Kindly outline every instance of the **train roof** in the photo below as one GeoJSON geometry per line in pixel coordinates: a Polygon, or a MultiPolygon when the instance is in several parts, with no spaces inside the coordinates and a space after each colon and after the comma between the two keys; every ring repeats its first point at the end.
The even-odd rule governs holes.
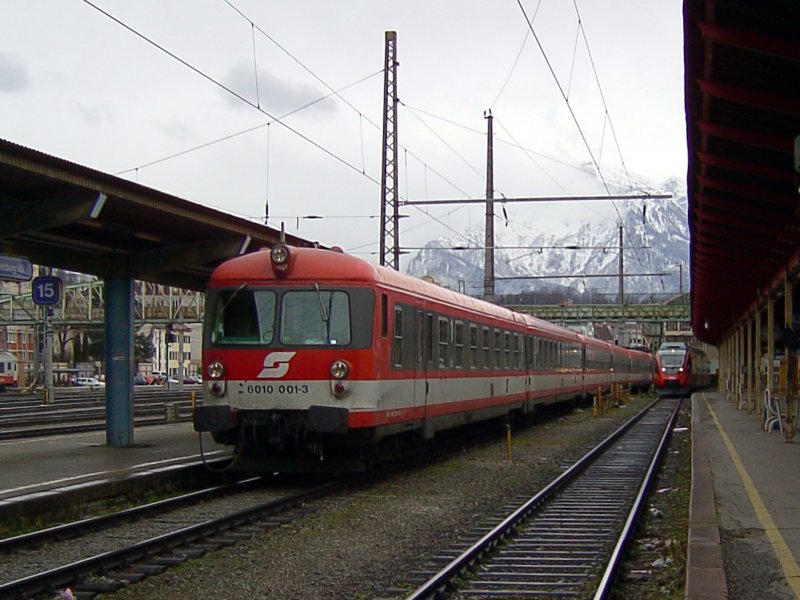
{"type": "MultiPolygon", "coordinates": [[[[594,345],[608,345],[608,343],[581,334],[577,332],[519,312],[462,294],[416,277],[385,267],[379,266],[359,258],[334,250],[310,248],[290,247],[289,270],[291,280],[326,281],[334,280],[343,283],[377,285],[435,300],[446,304],[501,320],[519,323],[565,341],[584,342],[594,345]]],[[[232,285],[239,285],[245,281],[263,285],[275,283],[278,279],[273,271],[269,251],[266,249],[228,260],[219,266],[212,274],[209,284],[210,288],[232,285]]],[[[630,350],[618,347],[620,351],[630,352],[630,350]]]]}
{"type": "Polygon", "coordinates": [[[665,342],[660,345],[658,350],[659,352],[666,351],[679,351],[677,350],[685,351],[688,349],[687,345],[683,342],[665,342]]]}

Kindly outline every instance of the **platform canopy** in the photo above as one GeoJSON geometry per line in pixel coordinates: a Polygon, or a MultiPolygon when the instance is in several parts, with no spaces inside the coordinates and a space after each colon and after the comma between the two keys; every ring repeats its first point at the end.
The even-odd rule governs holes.
{"type": "Polygon", "coordinates": [[[800,135],[800,3],[796,0],[684,0],[685,51],[685,98],[689,158],[688,175],[692,328],[698,339],[717,345],[735,325],[752,314],[768,293],[782,293],[785,275],[795,276],[800,262],[800,197],[793,157],[795,138],[800,135]]]}
{"type": "MultiPolygon", "coordinates": [[[[108,278],[131,278],[192,290],[203,291],[213,269],[227,258],[271,246],[280,239],[280,232],[273,228],[208,207],[0,139],[0,253],[28,258],[32,263],[108,278]]],[[[286,235],[287,243],[310,247],[314,242],[286,235]]],[[[219,198],[219,204],[235,206],[236,198],[219,198]]]]}

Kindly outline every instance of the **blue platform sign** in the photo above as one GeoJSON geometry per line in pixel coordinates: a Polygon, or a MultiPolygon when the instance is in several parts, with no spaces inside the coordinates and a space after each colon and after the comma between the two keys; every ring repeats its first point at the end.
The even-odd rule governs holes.
{"type": "Polygon", "coordinates": [[[0,254],[0,280],[21,282],[31,280],[33,272],[32,263],[27,259],[22,257],[0,254]]]}
{"type": "Polygon", "coordinates": [[[56,304],[61,300],[62,280],[56,276],[41,276],[33,279],[32,286],[32,290],[33,300],[35,304],[48,306],[56,304]]]}

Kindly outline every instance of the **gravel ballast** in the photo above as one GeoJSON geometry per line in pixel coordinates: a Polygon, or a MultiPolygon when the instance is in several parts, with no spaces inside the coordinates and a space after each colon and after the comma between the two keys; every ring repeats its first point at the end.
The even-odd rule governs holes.
{"type": "Polygon", "coordinates": [[[290,599],[363,599],[399,597],[405,576],[424,565],[428,558],[464,537],[478,520],[520,495],[533,495],[652,399],[641,398],[593,419],[591,407],[543,420],[514,435],[512,459],[507,461],[504,431],[498,427],[498,442],[466,452],[448,461],[397,474],[346,495],[312,504],[310,514],[285,525],[195,560],[117,592],[113,598],[147,598],[151,600],[202,597],[233,599],[271,598],[290,599]]]}

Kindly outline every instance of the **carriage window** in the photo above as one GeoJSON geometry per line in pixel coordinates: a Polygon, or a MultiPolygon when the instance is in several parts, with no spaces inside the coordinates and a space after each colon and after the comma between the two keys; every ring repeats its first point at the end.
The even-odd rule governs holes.
{"type": "Polygon", "coordinates": [[[504,368],[511,368],[514,366],[511,362],[511,334],[508,332],[504,332],[504,368]]]}
{"type": "Polygon", "coordinates": [[[464,343],[464,323],[461,321],[455,321],[454,326],[454,337],[455,359],[455,366],[459,368],[463,367],[464,343]]]}
{"type": "Polygon", "coordinates": [[[494,342],[495,364],[496,368],[503,368],[502,342],[502,332],[498,329],[494,329],[494,342]]]}
{"type": "Polygon", "coordinates": [[[468,358],[469,368],[474,368],[477,366],[478,346],[478,329],[476,324],[470,324],[469,341],[469,356],[468,358]]]}
{"type": "Polygon", "coordinates": [[[449,320],[443,317],[439,317],[438,324],[438,352],[439,368],[447,368],[449,339],[449,320]]]}
{"type": "Polygon", "coordinates": [[[215,313],[215,322],[212,335],[212,341],[216,343],[233,344],[268,344],[272,342],[274,333],[275,310],[276,298],[273,292],[266,290],[249,290],[242,287],[235,290],[228,290],[221,292],[217,298],[215,313]]]}
{"type": "Polygon", "coordinates": [[[492,368],[491,338],[490,329],[487,327],[483,327],[482,330],[483,361],[483,368],[492,368]]]}
{"type": "Polygon", "coordinates": [[[392,361],[395,366],[402,366],[403,327],[403,311],[401,307],[395,305],[394,314],[394,326],[392,348],[392,361]]]}
{"type": "Polygon", "coordinates": [[[280,342],[289,345],[348,345],[351,339],[351,328],[349,299],[347,293],[340,291],[328,291],[312,290],[310,291],[290,291],[285,293],[282,301],[280,342]]]}

